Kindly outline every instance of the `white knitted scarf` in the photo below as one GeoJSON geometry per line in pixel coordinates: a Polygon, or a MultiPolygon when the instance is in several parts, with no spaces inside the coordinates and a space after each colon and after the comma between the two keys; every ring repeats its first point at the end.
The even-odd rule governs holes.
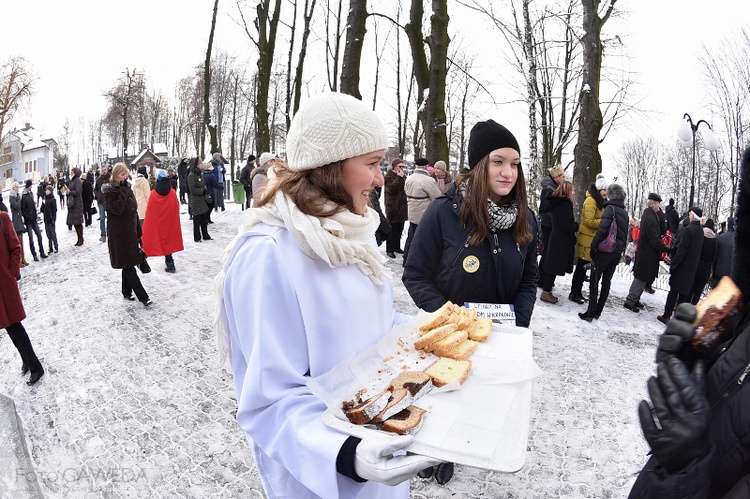
{"type": "MultiPolygon", "coordinates": [[[[372,243],[376,231],[380,223],[379,216],[375,210],[368,207],[366,214],[361,216],[345,209],[329,217],[316,217],[303,214],[289,196],[278,190],[272,202],[260,207],[247,210],[237,235],[224,250],[220,258],[221,269],[214,281],[214,289],[216,301],[214,328],[217,334],[220,365],[228,358],[229,350],[228,332],[221,317],[226,264],[229,257],[244,234],[260,223],[286,228],[304,253],[312,258],[321,259],[333,268],[354,264],[377,285],[384,286],[384,279],[392,276],[391,271],[384,265],[387,260],[372,243]]],[[[335,205],[331,203],[324,208],[331,208],[335,205]]]]}

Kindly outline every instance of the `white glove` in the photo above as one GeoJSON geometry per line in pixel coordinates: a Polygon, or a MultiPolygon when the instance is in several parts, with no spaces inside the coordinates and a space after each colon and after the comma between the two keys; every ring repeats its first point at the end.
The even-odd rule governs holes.
{"type": "Polygon", "coordinates": [[[357,475],[364,479],[375,481],[394,486],[414,476],[422,469],[439,464],[442,460],[416,455],[392,456],[395,451],[407,448],[414,441],[412,436],[406,435],[402,436],[365,438],[357,445],[355,454],[354,465],[357,475]]]}

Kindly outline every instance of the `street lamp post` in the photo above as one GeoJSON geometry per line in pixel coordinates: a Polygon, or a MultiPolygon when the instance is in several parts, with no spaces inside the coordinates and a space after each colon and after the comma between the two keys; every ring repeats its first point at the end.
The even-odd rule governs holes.
{"type": "Polygon", "coordinates": [[[685,113],[682,120],[688,120],[682,122],[678,129],[678,136],[685,147],[692,147],[692,166],[691,183],[688,209],[693,208],[695,184],[696,150],[696,145],[695,136],[699,126],[703,123],[708,126],[709,131],[703,133],[703,140],[704,146],[709,152],[713,152],[717,150],[719,146],[718,140],[716,137],[710,124],[704,120],[699,120],[694,124],[689,114],[685,113]]]}

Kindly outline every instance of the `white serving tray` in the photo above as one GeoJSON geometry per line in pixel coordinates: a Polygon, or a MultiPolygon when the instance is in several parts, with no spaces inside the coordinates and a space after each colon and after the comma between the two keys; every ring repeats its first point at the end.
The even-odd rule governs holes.
{"type": "MultiPolygon", "coordinates": [[[[435,390],[421,398],[414,404],[428,411],[424,416],[422,427],[414,436],[415,440],[408,450],[413,453],[474,467],[503,472],[515,472],[521,469],[525,461],[530,419],[531,394],[533,378],[542,373],[532,358],[532,331],[526,328],[495,324],[491,338],[485,343],[481,343],[472,357],[473,367],[467,381],[455,391],[435,390]]],[[[355,425],[349,422],[340,409],[341,401],[353,398],[356,386],[363,387],[361,379],[379,380],[368,387],[376,391],[406,364],[409,368],[422,369],[438,358],[431,356],[421,359],[416,352],[411,352],[408,347],[418,335],[416,327],[423,319],[422,315],[407,325],[398,326],[381,342],[310,383],[311,390],[325,402],[328,408],[322,416],[324,424],[341,432],[362,438],[375,435],[393,435],[369,425],[355,425]],[[383,368],[374,360],[384,357],[386,364],[397,361],[395,366],[383,368]]]]}

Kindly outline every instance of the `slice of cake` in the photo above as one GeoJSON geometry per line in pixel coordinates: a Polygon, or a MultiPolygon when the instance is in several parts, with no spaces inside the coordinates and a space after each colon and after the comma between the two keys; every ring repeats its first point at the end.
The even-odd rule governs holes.
{"type": "Polygon", "coordinates": [[[382,412],[388,403],[391,394],[390,391],[385,390],[364,401],[359,396],[355,400],[342,402],[342,410],[352,424],[365,424],[369,422],[376,416],[382,412]]]}
{"type": "Polygon", "coordinates": [[[389,387],[390,390],[396,390],[402,388],[406,389],[412,397],[412,402],[429,392],[433,386],[431,378],[425,373],[421,371],[405,371],[397,376],[391,383],[389,387]]]}
{"type": "Polygon", "coordinates": [[[445,323],[452,313],[453,307],[452,302],[448,301],[434,312],[430,314],[423,324],[419,328],[420,331],[425,332],[430,330],[445,323]]]}
{"type": "Polygon", "coordinates": [[[448,350],[456,346],[468,338],[468,332],[464,330],[457,330],[450,334],[444,338],[436,342],[429,344],[423,349],[428,352],[431,352],[435,350],[448,350]]]}
{"type": "Polygon", "coordinates": [[[446,357],[457,360],[466,360],[473,354],[479,343],[470,339],[466,339],[453,348],[447,350],[437,349],[432,352],[441,357],[446,357]]]}
{"type": "Polygon", "coordinates": [[[469,331],[469,337],[471,340],[483,342],[487,340],[491,334],[492,326],[492,319],[485,317],[481,318],[477,318],[473,329],[469,331]]]}
{"type": "Polygon", "coordinates": [[[412,403],[413,397],[407,388],[399,388],[391,391],[390,396],[386,405],[382,411],[374,417],[372,418],[371,422],[375,423],[382,422],[406,408],[412,403]]]}
{"type": "Polygon", "coordinates": [[[742,293],[730,277],[726,276],[720,280],[718,285],[702,300],[696,306],[697,316],[694,322],[695,334],[692,341],[694,348],[701,350],[709,348],[725,329],[727,320],[737,309],[742,299],[742,293]]]}
{"type": "Polygon", "coordinates": [[[443,339],[457,330],[457,324],[445,324],[427,332],[414,343],[414,347],[417,349],[423,349],[427,346],[433,343],[443,339]]]}
{"type": "Polygon", "coordinates": [[[426,411],[420,408],[414,406],[410,406],[394,415],[382,423],[382,430],[399,434],[400,435],[412,435],[416,433],[421,426],[423,420],[423,416],[426,411]]]}
{"type": "Polygon", "coordinates": [[[424,372],[431,377],[433,384],[438,387],[444,386],[453,381],[458,381],[461,385],[466,379],[470,371],[472,364],[471,360],[458,360],[442,357],[427,368],[424,372]]]}

